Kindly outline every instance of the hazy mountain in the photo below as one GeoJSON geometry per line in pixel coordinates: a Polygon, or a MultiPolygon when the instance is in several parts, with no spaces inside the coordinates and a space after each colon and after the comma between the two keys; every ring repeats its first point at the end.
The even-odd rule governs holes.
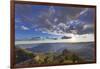
{"type": "Polygon", "coordinates": [[[33,53],[35,52],[38,53],[36,52],[41,53],[54,52],[55,52],[58,53],[56,52],[60,53],[65,49],[67,49],[72,52],[74,52],[78,54],[82,57],[88,59],[93,59],[94,51],[94,43],[83,43],[75,44],[61,43],[50,43],[46,44],[41,44],[35,47],[31,48],[27,48],[27,50],[34,52],[33,53]]]}

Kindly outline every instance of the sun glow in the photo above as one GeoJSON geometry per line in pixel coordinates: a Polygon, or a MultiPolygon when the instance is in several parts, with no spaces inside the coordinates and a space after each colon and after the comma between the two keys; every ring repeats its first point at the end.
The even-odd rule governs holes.
{"type": "Polygon", "coordinates": [[[72,37],[71,40],[73,42],[77,41],[77,39],[75,35],[73,34],[70,36],[72,37]]]}

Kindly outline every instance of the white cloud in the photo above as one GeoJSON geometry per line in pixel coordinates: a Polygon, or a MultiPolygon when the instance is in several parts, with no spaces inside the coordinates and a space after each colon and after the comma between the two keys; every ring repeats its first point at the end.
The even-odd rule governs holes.
{"type": "Polygon", "coordinates": [[[55,17],[54,22],[57,22],[59,20],[56,18],[55,17]]]}
{"type": "Polygon", "coordinates": [[[88,11],[88,8],[84,9],[84,10],[80,12],[80,16],[81,15],[88,11]]]}
{"type": "Polygon", "coordinates": [[[89,24],[87,24],[83,26],[83,30],[90,28],[94,28],[93,27],[92,23],[91,25],[89,24]]]}
{"type": "Polygon", "coordinates": [[[17,18],[15,20],[16,24],[17,23],[21,22],[21,20],[17,18]]]}
{"type": "Polygon", "coordinates": [[[41,30],[42,33],[46,33],[48,32],[42,31],[41,30]]]}
{"type": "Polygon", "coordinates": [[[29,30],[29,28],[25,26],[21,26],[21,29],[24,30],[29,30]]]}
{"type": "Polygon", "coordinates": [[[38,31],[38,29],[33,29],[36,31],[38,31]]]}
{"type": "Polygon", "coordinates": [[[49,13],[51,16],[54,12],[55,14],[55,10],[53,6],[52,5],[49,9],[49,13]]]}
{"type": "Polygon", "coordinates": [[[53,26],[53,25],[49,19],[46,19],[47,24],[53,26]]]}
{"type": "Polygon", "coordinates": [[[85,9],[80,12],[80,13],[75,16],[78,17],[79,17],[84,14],[90,9],[86,8],[85,9]]]}
{"type": "Polygon", "coordinates": [[[65,29],[68,27],[66,24],[61,22],[61,23],[58,24],[58,27],[61,27],[65,29]]]}

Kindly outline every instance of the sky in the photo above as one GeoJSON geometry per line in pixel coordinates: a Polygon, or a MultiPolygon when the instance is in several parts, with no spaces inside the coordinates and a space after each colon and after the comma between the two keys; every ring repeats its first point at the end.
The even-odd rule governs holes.
{"type": "Polygon", "coordinates": [[[15,37],[16,41],[18,39],[28,39],[34,37],[48,37],[52,38],[50,37],[58,38],[64,36],[63,34],[67,34],[70,33],[79,35],[86,34],[91,34],[91,33],[93,34],[94,23],[95,9],[93,8],[89,8],[73,7],[69,7],[53,6],[37,5],[21,4],[15,4],[15,37]]]}

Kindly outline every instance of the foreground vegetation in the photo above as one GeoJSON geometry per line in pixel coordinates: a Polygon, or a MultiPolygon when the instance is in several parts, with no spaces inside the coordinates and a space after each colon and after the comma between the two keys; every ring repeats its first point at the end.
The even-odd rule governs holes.
{"type": "Polygon", "coordinates": [[[85,62],[83,61],[85,60],[80,57],[75,53],[71,52],[66,49],[65,49],[60,53],[55,53],[51,52],[45,53],[33,53],[28,51],[24,49],[16,48],[16,64],[21,64],[19,63],[24,64],[58,64],[71,63],[76,63],[85,62]]]}

